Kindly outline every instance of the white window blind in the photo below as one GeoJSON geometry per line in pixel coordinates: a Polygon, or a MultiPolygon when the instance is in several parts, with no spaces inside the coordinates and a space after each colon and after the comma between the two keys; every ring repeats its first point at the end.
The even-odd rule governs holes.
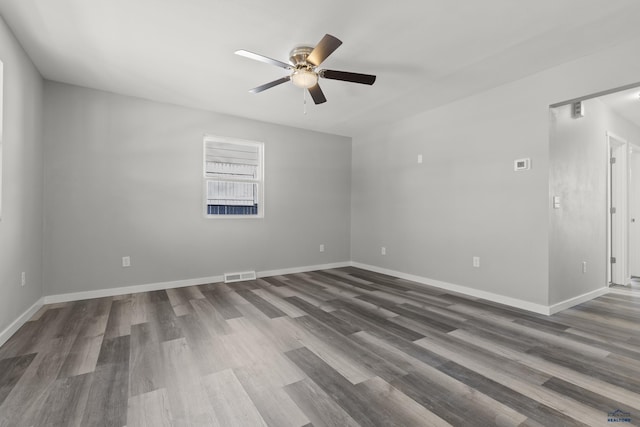
{"type": "Polygon", "coordinates": [[[216,216],[220,215],[245,216],[262,216],[262,206],[260,199],[262,184],[262,174],[263,144],[255,142],[232,140],[227,138],[211,137],[205,137],[204,148],[204,168],[207,215],[216,216]]]}
{"type": "Polygon", "coordinates": [[[256,184],[252,183],[238,182],[212,181],[207,181],[207,201],[209,205],[251,206],[258,203],[257,197],[256,184]]]}
{"type": "Polygon", "coordinates": [[[205,142],[206,164],[206,174],[211,177],[241,179],[249,179],[253,180],[257,179],[258,169],[260,162],[260,146],[242,145],[235,143],[228,143],[212,141],[205,142]]]}

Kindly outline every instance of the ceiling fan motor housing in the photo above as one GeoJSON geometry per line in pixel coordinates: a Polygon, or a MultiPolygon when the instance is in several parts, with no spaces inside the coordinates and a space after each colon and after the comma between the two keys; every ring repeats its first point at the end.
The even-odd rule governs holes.
{"type": "Polygon", "coordinates": [[[309,69],[314,68],[312,64],[307,63],[307,58],[312,51],[314,47],[304,46],[298,46],[291,50],[290,55],[290,60],[293,65],[297,68],[305,68],[309,69]]]}

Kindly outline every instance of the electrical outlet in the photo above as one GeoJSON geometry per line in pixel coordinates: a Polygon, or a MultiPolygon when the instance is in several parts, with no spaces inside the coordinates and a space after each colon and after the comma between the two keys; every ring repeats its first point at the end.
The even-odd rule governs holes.
{"type": "Polygon", "coordinates": [[[418,164],[422,164],[423,162],[423,156],[422,154],[418,154],[417,158],[417,162],[418,164]]]}
{"type": "Polygon", "coordinates": [[[587,263],[588,262],[584,261],[582,263],[582,272],[583,274],[587,272],[587,263]]]}
{"type": "Polygon", "coordinates": [[[131,265],[131,261],[130,256],[125,256],[123,257],[122,258],[122,267],[130,267],[131,265]]]}
{"type": "Polygon", "coordinates": [[[479,268],[480,266],[480,257],[474,256],[473,259],[473,267],[475,268],[479,268]]]}
{"type": "Polygon", "coordinates": [[[320,252],[325,252],[325,246],[324,244],[320,244],[319,249],[320,252]]]}
{"type": "Polygon", "coordinates": [[[26,272],[22,272],[21,275],[21,286],[25,286],[26,284],[26,272]]]}
{"type": "Polygon", "coordinates": [[[381,255],[386,255],[386,247],[381,247],[381,255]]]}

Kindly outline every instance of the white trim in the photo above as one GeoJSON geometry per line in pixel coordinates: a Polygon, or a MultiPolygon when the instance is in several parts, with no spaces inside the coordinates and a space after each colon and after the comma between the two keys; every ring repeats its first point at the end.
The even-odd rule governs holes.
{"type": "Polygon", "coordinates": [[[550,307],[540,304],[530,302],[489,292],[437,280],[373,266],[352,261],[351,266],[383,274],[389,275],[427,285],[471,296],[476,297],[528,311],[546,315],[550,315],[550,307]]]}
{"type": "Polygon", "coordinates": [[[587,293],[571,298],[549,306],[549,314],[554,314],[577,305],[586,302],[610,292],[610,288],[604,287],[587,293]]]}
{"type": "Polygon", "coordinates": [[[258,278],[290,274],[294,274],[320,270],[339,268],[347,267],[352,265],[352,263],[348,261],[343,262],[339,262],[335,263],[318,265],[310,266],[298,267],[276,270],[265,271],[257,273],[258,278]]]}
{"type": "Polygon", "coordinates": [[[634,275],[634,271],[640,274],[640,269],[637,264],[640,259],[640,249],[638,239],[635,233],[631,231],[639,225],[632,226],[632,219],[635,220],[639,211],[636,207],[640,201],[639,195],[640,186],[637,184],[640,177],[640,171],[635,160],[640,158],[640,146],[633,142],[629,142],[628,165],[628,193],[629,197],[628,210],[629,237],[628,242],[629,246],[628,261],[629,266],[627,283],[631,283],[631,279],[634,275]]]}
{"type": "Polygon", "coordinates": [[[7,342],[16,331],[28,321],[32,318],[35,313],[44,305],[44,298],[41,298],[37,301],[16,319],[0,333],[0,346],[7,342]]]}
{"type": "Polygon", "coordinates": [[[605,261],[607,265],[607,279],[605,284],[607,286],[617,280],[616,284],[623,285],[627,283],[628,269],[628,218],[628,163],[628,141],[613,132],[606,131],[607,163],[607,182],[606,191],[607,209],[606,213],[607,257],[605,261]],[[613,189],[612,178],[612,165],[610,161],[615,149],[618,168],[614,168],[617,187],[613,189]],[[617,211],[613,222],[611,211],[613,198],[615,199],[617,211]],[[614,253],[617,260],[615,269],[610,261],[614,253]],[[615,228],[616,235],[612,237],[612,232],[615,228]],[[612,247],[615,241],[616,247],[612,247]]]}
{"type": "MultiPolygon", "coordinates": [[[[112,288],[90,291],[45,296],[43,299],[45,304],[59,303],[96,298],[115,296],[136,293],[170,289],[212,283],[224,282],[224,275],[207,277],[181,280],[146,284],[112,288]]],[[[349,261],[340,263],[326,264],[310,266],[258,272],[257,278],[281,275],[299,273],[318,270],[345,267],[350,265],[349,261]]]]}
{"type": "Polygon", "coordinates": [[[210,283],[223,282],[223,275],[191,279],[153,283],[96,290],[45,296],[44,301],[45,304],[59,303],[89,299],[107,297],[152,291],[163,290],[210,283]]]}
{"type": "Polygon", "coordinates": [[[550,306],[534,303],[489,292],[427,278],[360,263],[351,261],[351,266],[412,281],[423,284],[483,299],[540,314],[547,315],[551,315],[611,292],[617,292],[609,288],[605,287],[559,302],[550,306]]]}
{"type": "MultiPolygon", "coordinates": [[[[598,289],[553,305],[547,306],[476,289],[374,266],[351,261],[333,263],[258,272],[256,277],[260,278],[320,270],[340,268],[351,266],[412,281],[417,283],[431,286],[479,298],[536,313],[550,315],[598,297],[608,293],[626,293],[615,289],[605,288],[598,289]]],[[[224,278],[223,276],[212,276],[208,277],[164,282],[72,293],[53,295],[42,297],[0,333],[0,347],[45,304],[60,303],[88,299],[122,295],[143,292],[222,282],[224,278]]]]}

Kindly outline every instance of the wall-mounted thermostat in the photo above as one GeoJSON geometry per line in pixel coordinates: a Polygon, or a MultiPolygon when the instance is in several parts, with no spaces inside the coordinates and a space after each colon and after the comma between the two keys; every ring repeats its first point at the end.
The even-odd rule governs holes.
{"type": "Polygon", "coordinates": [[[516,171],[529,170],[531,167],[531,162],[530,158],[525,158],[523,159],[518,159],[514,161],[514,170],[516,171]]]}

